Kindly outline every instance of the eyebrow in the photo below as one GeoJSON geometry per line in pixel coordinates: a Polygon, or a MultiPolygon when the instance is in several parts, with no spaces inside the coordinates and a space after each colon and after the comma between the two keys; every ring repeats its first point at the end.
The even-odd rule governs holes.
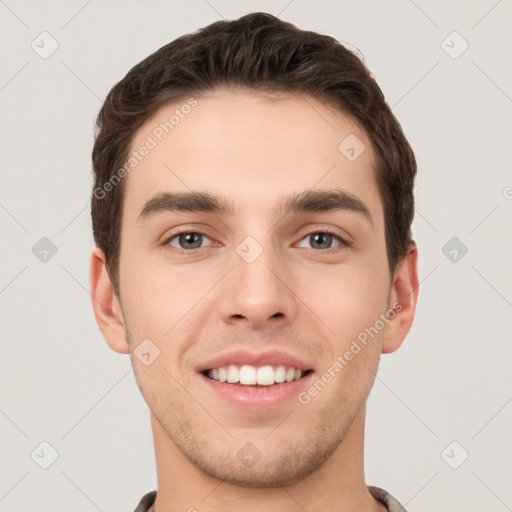
{"type": "MultiPolygon", "coordinates": [[[[234,203],[230,202],[222,195],[213,195],[207,192],[195,191],[188,192],[160,192],[145,203],[138,217],[138,222],[143,222],[157,213],[180,211],[209,213],[228,216],[234,213],[234,203]]],[[[343,190],[332,189],[324,191],[308,190],[301,193],[296,193],[280,201],[279,211],[284,217],[290,213],[303,212],[316,212],[347,211],[362,214],[373,226],[373,221],[369,209],[359,198],[343,190]]]]}

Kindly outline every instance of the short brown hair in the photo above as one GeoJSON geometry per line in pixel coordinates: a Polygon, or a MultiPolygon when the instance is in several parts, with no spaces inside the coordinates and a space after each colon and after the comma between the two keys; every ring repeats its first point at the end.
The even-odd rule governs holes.
{"type": "Polygon", "coordinates": [[[414,199],[413,192],[416,164],[413,152],[378,85],[361,59],[332,37],[302,30],[267,13],[251,13],[236,20],[215,22],[195,32],[182,36],[159,49],[135,66],[110,90],[98,115],[95,144],[92,153],[94,188],[91,200],[91,210],[94,240],[104,252],[110,277],[119,297],[119,268],[123,183],[109,188],[109,193],[97,194],[98,189],[105,192],[105,185],[126,161],[134,135],[140,126],[163,105],[192,96],[197,96],[221,86],[228,86],[267,92],[293,92],[310,96],[356,119],[368,134],[377,156],[376,179],[384,209],[387,256],[391,275],[411,244],[411,226],[414,214],[414,199]]]}

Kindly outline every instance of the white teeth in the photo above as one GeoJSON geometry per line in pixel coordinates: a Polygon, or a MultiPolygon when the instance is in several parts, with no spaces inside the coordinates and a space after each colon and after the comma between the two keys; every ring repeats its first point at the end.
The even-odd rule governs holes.
{"type": "Polygon", "coordinates": [[[276,368],[274,376],[274,379],[276,383],[281,383],[285,382],[286,378],[286,369],[284,366],[280,366],[276,368]]]}
{"type": "Polygon", "coordinates": [[[240,373],[238,367],[234,365],[229,365],[227,369],[227,382],[230,383],[235,383],[239,382],[239,375],[240,373]]]}
{"type": "Polygon", "coordinates": [[[244,365],[240,366],[234,365],[229,365],[226,367],[221,367],[209,370],[208,375],[209,378],[220,382],[235,383],[239,383],[243,385],[251,385],[270,386],[276,383],[291,382],[299,379],[304,375],[304,371],[290,367],[287,368],[282,365],[275,367],[268,365],[260,367],[256,367],[249,365],[244,365]]]}
{"type": "Polygon", "coordinates": [[[257,382],[256,374],[256,370],[254,367],[247,365],[243,365],[240,370],[239,375],[239,380],[240,384],[249,385],[255,385],[257,382]]]}
{"type": "Polygon", "coordinates": [[[272,366],[264,366],[258,368],[257,373],[257,384],[260,385],[265,385],[265,386],[274,384],[275,380],[274,371],[272,366]]]}
{"type": "Polygon", "coordinates": [[[295,369],[293,368],[289,368],[286,373],[286,382],[290,382],[294,380],[295,376],[295,369]]]}

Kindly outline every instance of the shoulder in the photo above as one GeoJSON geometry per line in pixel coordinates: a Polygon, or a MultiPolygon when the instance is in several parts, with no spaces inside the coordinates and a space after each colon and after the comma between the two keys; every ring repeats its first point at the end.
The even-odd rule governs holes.
{"type": "Polygon", "coordinates": [[[381,488],[374,486],[367,486],[370,493],[375,498],[383,503],[387,506],[389,512],[407,512],[401,503],[385,490],[381,488]]]}
{"type": "Polygon", "coordinates": [[[148,512],[150,508],[154,503],[156,498],[156,490],[149,492],[143,496],[138,505],[134,511],[135,512],[148,512]]]}

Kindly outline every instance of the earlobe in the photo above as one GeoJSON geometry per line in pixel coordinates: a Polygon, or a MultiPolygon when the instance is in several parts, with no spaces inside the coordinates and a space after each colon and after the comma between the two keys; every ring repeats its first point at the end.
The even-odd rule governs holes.
{"type": "Polygon", "coordinates": [[[390,296],[389,311],[394,310],[395,314],[390,319],[386,326],[382,348],[382,353],[390,353],[395,351],[401,346],[413,323],[419,290],[419,284],[417,270],[417,259],[418,255],[416,245],[413,241],[409,246],[406,254],[399,264],[393,276],[393,282],[390,296]]]}
{"type": "Polygon", "coordinates": [[[94,313],[98,326],[109,346],[116,352],[125,354],[129,354],[129,347],[126,335],[125,322],[123,318],[121,306],[115,292],[114,288],[107,271],[105,256],[101,248],[95,247],[92,252],[90,266],[90,288],[94,313]]]}

